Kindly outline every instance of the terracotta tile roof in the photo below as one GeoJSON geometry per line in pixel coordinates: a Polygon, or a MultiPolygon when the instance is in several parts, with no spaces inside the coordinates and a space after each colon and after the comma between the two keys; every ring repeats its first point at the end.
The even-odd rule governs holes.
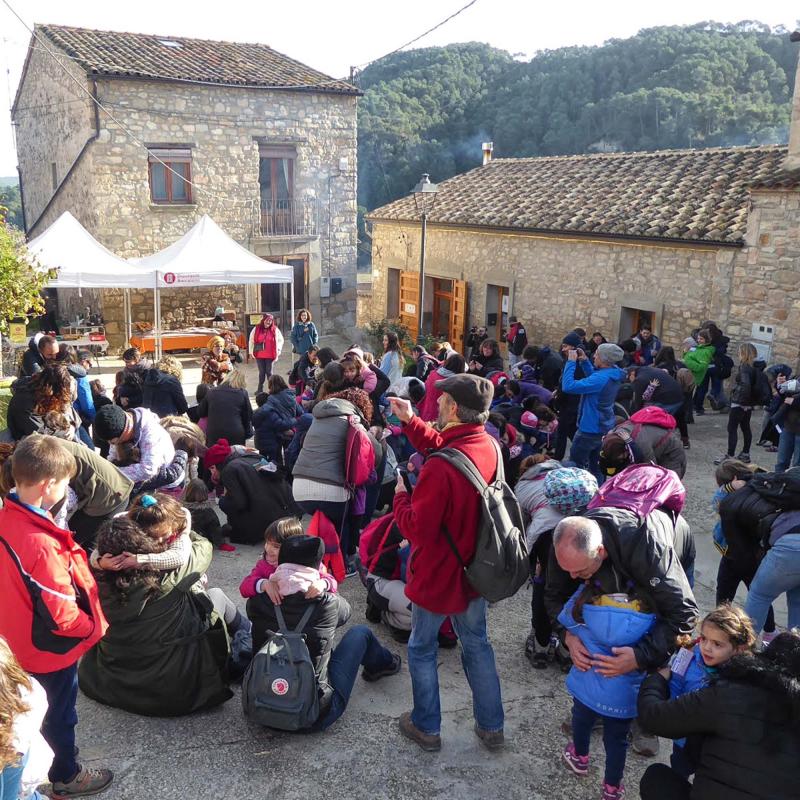
{"type": "Polygon", "coordinates": [[[786,170],[782,170],[774,174],[759,180],[753,182],[752,188],[757,189],[761,188],[766,189],[789,189],[797,187],[800,183],[800,168],[786,170]]]}
{"type": "Polygon", "coordinates": [[[360,94],[359,90],[347,82],[337,80],[284,55],[263,44],[254,44],[212,41],[180,37],[106,31],[51,25],[38,25],[36,31],[44,34],[92,75],[113,77],[194,81],[330,93],[360,94]]]}
{"type": "MultiPolygon", "coordinates": [[[[508,159],[499,159],[440,183],[436,202],[428,222],[613,237],[633,237],[740,245],[745,235],[748,211],[748,189],[751,184],[774,180],[787,153],[786,147],[766,146],[508,159]]],[[[369,219],[418,220],[412,194],[370,212],[369,219]]]]}

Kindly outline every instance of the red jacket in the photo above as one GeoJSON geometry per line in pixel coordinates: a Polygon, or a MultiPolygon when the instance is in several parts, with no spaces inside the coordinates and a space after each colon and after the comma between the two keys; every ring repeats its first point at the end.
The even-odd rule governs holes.
{"type": "MultiPolygon", "coordinates": [[[[434,459],[423,466],[412,495],[396,493],[393,507],[395,520],[402,534],[411,544],[412,550],[407,569],[406,595],[414,603],[434,613],[453,614],[463,612],[471,600],[479,596],[469,583],[443,531],[445,525],[464,563],[468,564],[474,556],[478,521],[480,512],[478,494],[456,468],[439,459],[434,459]]],[[[414,417],[402,428],[413,447],[426,456],[434,450],[450,447],[460,450],[474,462],[487,482],[494,477],[497,467],[497,449],[482,425],[460,424],[440,433],[424,423],[419,417],[414,417]]]]}
{"type": "MultiPolygon", "coordinates": [[[[437,381],[444,380],[446,376],[439,373],[439,367],[432,369],[425,381],[425,394],[419,405],[419,417],[424,421],[436,421],[438,417],[438,399],[442,392],[434,386],[437,381]]],[[[452,374],[448,372],[448,375],[452,374]]]]}
{"type": "Polygon", "coordinates": [[[70,666],[103,637],[108,626],[99,601],[97,586],[91,572],[85,552],[75,542],[70,531],[58,527],[51,518],[38,514],[8,497],[0,513],[0,583],[2,587],[2,601],[0,605],[0,632],[25,670],[34,673],[50,673],[70,666]],[[19,561],[19,568],[8,548],[9,546],[19,561]]]}

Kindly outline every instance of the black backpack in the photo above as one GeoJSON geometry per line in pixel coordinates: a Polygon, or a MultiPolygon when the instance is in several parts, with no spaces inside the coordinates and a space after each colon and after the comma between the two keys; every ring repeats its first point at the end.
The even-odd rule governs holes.
{"type": "Polygon", "coordinates": [[[752,390],[753,404],[759,406],[768,406],[772,399],[772,390],[768,379],[763,369],[755,368],[755,378],[753,384],[752,390]]]}
{"type": "Polygon", "coordinates": [[[292,369],[288,375],[288,385],[292,387],[296,386],[300,379],[300,360],[298,359],[293,365],[292,369]]]}
{"type": "Polygon", "coordinates": [[[783,473],[775,473],[755,474],[747,484],[750,488],[781,511],[794,510],[800,510],[800,467],[795,467],[783,473]]]}
{"type": "Polygon", "coordinates": [[[732,358],[726,354],[715,354],[713,359],[714,367],[714,373],[713,377],[722,380],[730,379],[734,365],[732,358]]]}
{"type": "Polygon", "coordinates": [[[494,442],[497,453],[497,470],[493,483],[487,484],[472,461],[460,451],[454,448],[446,448],[433,452],[428,458],[442,458],[459,471],[471,484],[481,498],[481,516],[477,533],[475,555],[470,565],[464,563],[446,527],[444,533],[470,584],[483,597],[491,603],[513,596],[530,576],[530,566],[524,535],[524,524],[519,503],[505,480],[502,456],[499,446],[494,442]]]}

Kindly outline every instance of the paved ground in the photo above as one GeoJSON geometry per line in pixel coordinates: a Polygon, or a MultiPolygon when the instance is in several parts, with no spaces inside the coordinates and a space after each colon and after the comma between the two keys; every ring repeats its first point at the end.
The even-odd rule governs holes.
{"type": "MultiPolygon", "coordinates": [[[[405,663],[401,674],[371,685],[358,680],[346,715],[326,733],[306,736],[272,734],[248,724],[242,716],[239,693],[221,708],[191,717],[174,719],[143,718],[79,697],[78,742],[87,765],[108,765],[117,773],[113,788],[103,795],[107,800],[247,798],[268,796],[288,800],[313,800],[332,797],[387,799],[452,797],[515,800],[534,798],[598,798],[603,757],[600,737],[593,739],[593,770],[589,779],[578,779],[561,766],[559,759],[565,740],[559,728],[571,704],[560,671],[534,671],[522,654],[529,625],[530,595],[528,589],[490,609],[489,624],[503,690],[508,746],[502,754],[492,756],[480,747],[472,732],[471,700],[457,650],[443,651],[439,655],[443,721],[443,748],[440,754],[426,754],[400,736],[396,717],[410,707],[411,687],[405,663]]],[[[724,445],[726,417],[707,414],[690,429],[693,444],[686,482],[689,498],[686,514],[697,537],[697,597],[703,609],[711,607],[718,558],[711,542],[713,520],[708,501],[714,489],[712,460],[724,445]]],[[[217,553],[209,573],[209,585],[221,587],[244,608],[236,587],[260,555],[257,547],[241,547],[233,554],[217,553]]],[[[341,591],[354,607],[353,623],[364,623],[364,591],[357,579],[349,579],[341,591]]],[[[625,771],[630,797],[638,797],[638,779],[650,761],[631,754],[625,771]]],[[[404,647],[392,641],[378,625],[372,627],[389,648],[404,655],[404,647]]],[[[187,390],[192,391],[199,370],[187,359],[187,390]]],[[[778,624],[786,623],[785,604],[778,609],[778,624]]],[[[670,744],[662,741],[660,760],[666,760],[670,744]]],[[[774,455],[760,460],[766,468],[774,466],[774,455]]],[[[286,357],[279,366],[283,374],[290,368],[286,357]]],[[[254,381],[254,365],[249,365],[250,381],[254,381]]],[[[767,455],[756,447],[754,455],[767,455]]]]}

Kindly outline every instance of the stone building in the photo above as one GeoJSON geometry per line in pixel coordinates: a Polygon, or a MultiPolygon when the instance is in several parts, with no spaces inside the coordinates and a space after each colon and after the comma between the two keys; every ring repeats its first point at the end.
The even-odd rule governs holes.
{"type": "MultiPolygon", "coordinates": [[[[628,337],[645,321],[670,345],[677,346],[702,320],[713,319],[736,341],[752,341],[764,357],[797,364],[800,326],[800,78],[795,86],[790,146],[624,153],[496,160],[440,183],[434,208],[428,213],[423,328],[462,347],[465,324],[486,325],[498,339],[511,314],[526,322],[530,342],[556,344],[575,326],[601,331],[610,341],[628,337]],[[466,297],[467,314],[459,313],[466,297]]],[[[398,317],[413,329],[417,324],[421,224],[411,195],[371,211],[373,268],[371,297],[359,297],[360,320],[398,317]]]]}
{"type": "MultiPolygon", "coordinates": [[[[150,255],[175,241],[207,212],[230,236],[260,256],[295,268],[295,306],[309,308],[324,330],[353,330],[356,310],[356,105],[359,91],[350,84],[329,77],[263,45],[222,42],[40,25],[32,38],[13,109],[26,230],[30,239],[41,233],[67,209],[104,245],[124,258],[150,255]]],[[[161,291],[165,328],[184,325],[222,305],[237,312],[267,310],[283,314],[283,326],[288,325],[289,289],[268,285],[161,291]]],[[[122,343],[122,305],[119,290],[83,291],[81,297],[70,291],[58,292],[61,315],[68,316],[87,305],[104,311],[110,340],[122,343]]],[[[153,321],[151,293],[133,292],[134,320],[153,321]]]]}

